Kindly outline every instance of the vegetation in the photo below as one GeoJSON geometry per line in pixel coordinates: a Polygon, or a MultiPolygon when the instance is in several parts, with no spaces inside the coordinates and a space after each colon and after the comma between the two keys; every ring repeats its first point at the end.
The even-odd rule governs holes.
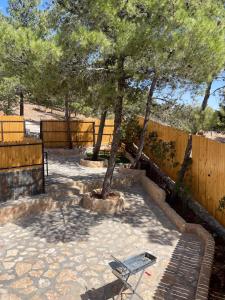
{"type": "MultiPolygon", "coordinates": [[[[186,2],[182,1],[130,0],[132,1],[116,0],[76,0],[56,0],[48,1],[48,7],[40,9],[40,0],[9,0],[8,16],[0,16],[0,107],[6,114],[11,113],[18,100],[20,101],[20,114],[24,115],[24,100],[29,98],[32,102],[43,104],[47,107],[62,107],[65,112],[65,118],[68,122],[68,135],[70,139],[70,125],[71,112],[80,112],[101,117],[100,129],[93,153],[93,159],[98,159],[106,116],[111,114],[114,118],[114,131],[110,157],[102,189],[101,196],[105,199],[110,191],[117,153],[121,140],[131,143],[137,135],[141,137],[135,163],[137,167],[144,145],[144,140],[150,116],[167,123],[186,130],[192,133],[213,128],[215,124],[222,126],[223,111],[216,113],[207,106],[213,81],[224,67],[225,48],[224,41],[225,25],[223,1],[199,0],[186,2]],[[181,105],[175,91],[183,85],[197,95],[199,87],[205,91],[201,108],[187,104],[181,105]],[[133,116],[138,114],[145,115],[144,124],[142,129],[135,123],[133,116]],[[170,96],[163,98],[161,94],[166,90],[171,90],[170,96]]],[[[170,146],[158,141],[156,148],[158,152],[170,146]]],[[[185,159],[190,158],[191,139],[187,148],[185,159]]],[[[185,160],[180,172],[180,181],[185,173],[185,160]]]]}

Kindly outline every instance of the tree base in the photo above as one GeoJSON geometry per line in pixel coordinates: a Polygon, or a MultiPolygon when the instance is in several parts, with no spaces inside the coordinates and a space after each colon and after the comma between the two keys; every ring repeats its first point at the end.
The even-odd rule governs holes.
{"type": "Polygon", "coordinates": [[[86,209],[100,213],[109,214],[113,214],[120,213],[124,211],[126,207],[125,200],[123,193],[116,191],[111,192],[107,198],[106,199],[102,199],[100,194],[101,190],[99,189],[92,192],[84,194],[80,202],[80,206],[81,206],[86,209]]]}
{"type": "Polygon", "coordinates": [[[106,168],[108,165],[108,160],[100,160],[96,161],[88,159],[81,159],[80,161],[80,165],[85,167],[94,168],[106,168]]]}

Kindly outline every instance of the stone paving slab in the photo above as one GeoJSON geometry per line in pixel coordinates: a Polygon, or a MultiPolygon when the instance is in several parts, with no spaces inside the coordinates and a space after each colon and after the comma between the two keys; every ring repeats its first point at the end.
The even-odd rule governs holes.
{"type": "MultiPolygon", "coordinates": [[[[157,263],[148,270],[152,276],[145,275],[139,289],[140,294],[147,300],[156,299],[194,299],[201,261],[203,246],[198,237],[192,234],[181,234],[158,207],[151,200],[139,185],[134,185],[123,190],[125,197],[131,206],[125,212],[117,216],[100,215],[84,210],[79,205],[74,205],[61,209],[25,217],[0,227],[0,300],[24,300],[78,299],[87,300],[95,300],[115,299],[121,286],[112,273],[108,265],[112,254],[120,259],[133,255],[146,250],[150,252],[158,258],[157,263]]],[[[82,170],[72,158],[50,158],[50,177],[49,184],[59,182],[63,183],[75,178],[86,180],[104,175],[103,170],[94,171],[90,169],[82,170]]]]}

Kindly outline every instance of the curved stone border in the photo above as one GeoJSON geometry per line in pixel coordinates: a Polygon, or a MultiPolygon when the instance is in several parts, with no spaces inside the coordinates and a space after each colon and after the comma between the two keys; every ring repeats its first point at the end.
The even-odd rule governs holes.
{"type": "MultiPolygon", "coordinates": [[[[155,201],[168,218],[175,224],[181,233],[192,233],[197,235],[204,243],[205,248],[202,260],[196,292],[195,296],[195,300],[199,300],[208,299],[208,293],[212,267],[214,255],[215,247],[215,242],[211,234],[200,225],[198,224],[187,223],[172,207],[165,201],[166,197],[166,192],[159,187],[154,182],[144,175],[137,172],[139,170],[127,170],[127,172],[130,176],[133,171],[133,175],[137,177],[136,178],[142,185],[153,201],[155,201]]],[[[126,169],[123,169],[122,173],[126,174],[126,169]]]]}
{"type": "Polygon", "coordinates": [[[80,165],[85,167],[94,168],[104,168],[108,166],[108,160],[95,161],[87,159],[81,159],[80,161],[80,165]]]}
{"type": "MultiPolygon", "coordinates": [[[[92,191],[88,193],[85,193],[82,197],[80,201],[80,206],[86,209],[96,212],[105,214],[109,214],[113,215],[114,214],[118,214],[124,211],[126,207],[126,204],[125,199],[123,193],[122,193],[118,191],[114,191],[116,197],[117,195],[118,199],[105,199],[97,198],[93,197],[92,192],[92,191]]],[[[95,190],[95,192],[100,192],[100,190],[95,190]]]]}

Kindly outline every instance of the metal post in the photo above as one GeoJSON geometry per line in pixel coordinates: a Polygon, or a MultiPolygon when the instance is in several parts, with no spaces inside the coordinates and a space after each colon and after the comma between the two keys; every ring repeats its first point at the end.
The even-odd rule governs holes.
{"type": "Polygon", "coordinates": [[[47,177],[49,175],[48,168],[48,152],[45,152],[46,156],[46,167],[47,177]]]}
{"type": "Polygon", "coordinates": [[[42,177],[43,183],[43,193],[45,193],[45,169],[44,165],[45,167],[44,158],[44,145],[42,141],[42,173],[43,179],[42,177]]]}

